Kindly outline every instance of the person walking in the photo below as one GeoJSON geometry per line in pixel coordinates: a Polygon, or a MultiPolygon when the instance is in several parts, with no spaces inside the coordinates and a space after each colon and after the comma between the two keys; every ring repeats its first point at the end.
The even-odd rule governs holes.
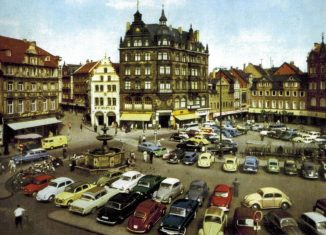
{"type": "Polygon", "coordinates": [[[15,224],[17,229],[19,225],[22,229],[23,228],[22,226],[23,214],[26,210],[23,208],[19,206],[21,205],[17,205],[17,207],[14,211],[15,219],[15,224]]]}
{"type": "Polygon", "coordinates": [[[76,160],[74,159],[73,159],[70,164],[70,170],[72,173],[75,169],[76,164],[76,160]]]}
{"type": "Polygon", "coordinates": [[[147,161],[148,156],[146,150],[145,152],[144,150],[143,155],[144,162],[148,162],[147,161]]]}
{"type": "Polygon", "coordinates": [[[83,124],[81,122],[80,127],[81,132],[83,128],[83,124]]]}
{"type": "Polygon", "coordinates": [[[8,164],[8,165],[10,172],[11,173],[15,173],[16,169],[16,165],[14,161],[14,160],[11,159],[8,164]]]}
{"type": "Polygon", "coordinates": [[[239,193],[239,187],[240,183],[238,179],[239,178],[235,178],[232,184],[233,184],[233,193],[234,197],[238,197],[239,193]]]}
{"type": "Polygon", "coordinates": [[[153,164],[154,152],[150,152],[150,164],[153,164]]]}

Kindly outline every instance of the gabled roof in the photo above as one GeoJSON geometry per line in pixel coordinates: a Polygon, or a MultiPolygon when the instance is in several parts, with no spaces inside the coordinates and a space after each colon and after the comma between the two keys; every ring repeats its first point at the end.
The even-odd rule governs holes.
{"type": "Polygon", "coordinates": [[[246,73],[242,70],[234,68],[231,69],[231,74],[235,77],[244,81],[245,83],[249,83],[249,80],[250,74],[246,73]]]}
{"type": "Polygon", "coordinates": [[[259,65],[253,65],[253,66],[262,76],[267,75],[266,71],[259,65]]]}
{"type": "Polygon", "coordinates": [[[94,61],[96,62],[89,62],[84,65],[83,65],[74,72],[74,74],[88,74],[92,72],[92,71],[95,67],[99,61],[94,61]]]}
{"type": "Polygon", "coordinates": [[[296,66],[295,66],[293,62],[289,63],[285,62],[272,74],[275,75],[285,75],[296,74],[300,74],[303,72],[296,66]]]}
{"type": "Polygon", "coordinates": [[[43,59],[45,67],[50,67],[54,68],[58,67],[58,63],[60,59],[60,56],[55,56],[44,50],[36,45],[36,42],[32,42],[25,40],[21,40],[7,37],[3,36],[0,36],[0,62],[3,63],[21,64],[24,63],[24,58],[26,54],[33,54],[38,57],[43,59]],[[33,50],[35,45],[35,51],[33,50]]]}

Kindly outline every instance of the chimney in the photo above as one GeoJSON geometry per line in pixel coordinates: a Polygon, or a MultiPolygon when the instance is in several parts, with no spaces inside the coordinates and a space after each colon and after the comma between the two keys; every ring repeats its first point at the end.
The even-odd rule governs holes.
{"type": "Polygon", "coordinates": [[[130,22],[127,22],[126,25],[126,31],[130,30],[130,22]]]}
{"type": "Polygon", "coordinates": [[[88,58],[86,61],[86,63],[89,63],[90,62],[88,58]]]}
{"type": "Polygon", "coordinates": [[[182,27],[178,27],[178,30],[180,34],[181,34],[183,30],[182,27]]]}
{"type": "Polygon", "coordinates": [[[243,70],[245,70],[246,66],[245,62],[243,65],[243,70]]]}
{"type": "Polygon", "coordinates": [[[293,65],[294,67],[294,61],[290,61],[290,65],[293,65]]]}

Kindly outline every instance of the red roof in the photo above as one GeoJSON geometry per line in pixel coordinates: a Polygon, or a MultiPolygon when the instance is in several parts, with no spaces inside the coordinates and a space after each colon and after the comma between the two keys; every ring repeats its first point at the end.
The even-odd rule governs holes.
{"type": "Polygon", "coordinates": [[[41,48],[37,46],[35,42],[31,42],[26,40],[21,40],[7,37],[3,36],[0,36],[0,62],[3,63],[21,64],[24,62],[24,58],[31,44],[35,43],[36,56],[42,59],[43,59],[45,68],[46,67],[58,67],[58,63],[60,59],[60,57],[59,56],[55,56],[49,53],[41,48]],[[46,59],[47,56],[49,56],[49,59],[46,59]]]}
{"type": "Polygon", "coordinates": [[[96,62],[89,62],[77,69],[74,74],[88,74],[93,70],[95,66],[98,62],[99,61],[94,61],[96,62]]]}

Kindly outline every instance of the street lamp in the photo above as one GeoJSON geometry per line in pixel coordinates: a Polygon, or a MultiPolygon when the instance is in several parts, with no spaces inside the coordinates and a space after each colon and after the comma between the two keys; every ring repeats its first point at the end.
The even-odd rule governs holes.
{"type": "Polygon", "coordinates": [[[222,77],[223,79],[221,72],[222,74],[223,68],[220,68],[219,70],[220,74],[219,89],[219,106],[220,116],[219,114],[220,120],[219,126],[220,128],[220,133],[219,150],[219,158],[221,159],[223,157],[222,144],[222,77]]]}
{"type": "Polygon", "coordinates": [[[154,135],[154,141],[156,145],[157,143],[157,124],[155,124],[154,135]]]}

